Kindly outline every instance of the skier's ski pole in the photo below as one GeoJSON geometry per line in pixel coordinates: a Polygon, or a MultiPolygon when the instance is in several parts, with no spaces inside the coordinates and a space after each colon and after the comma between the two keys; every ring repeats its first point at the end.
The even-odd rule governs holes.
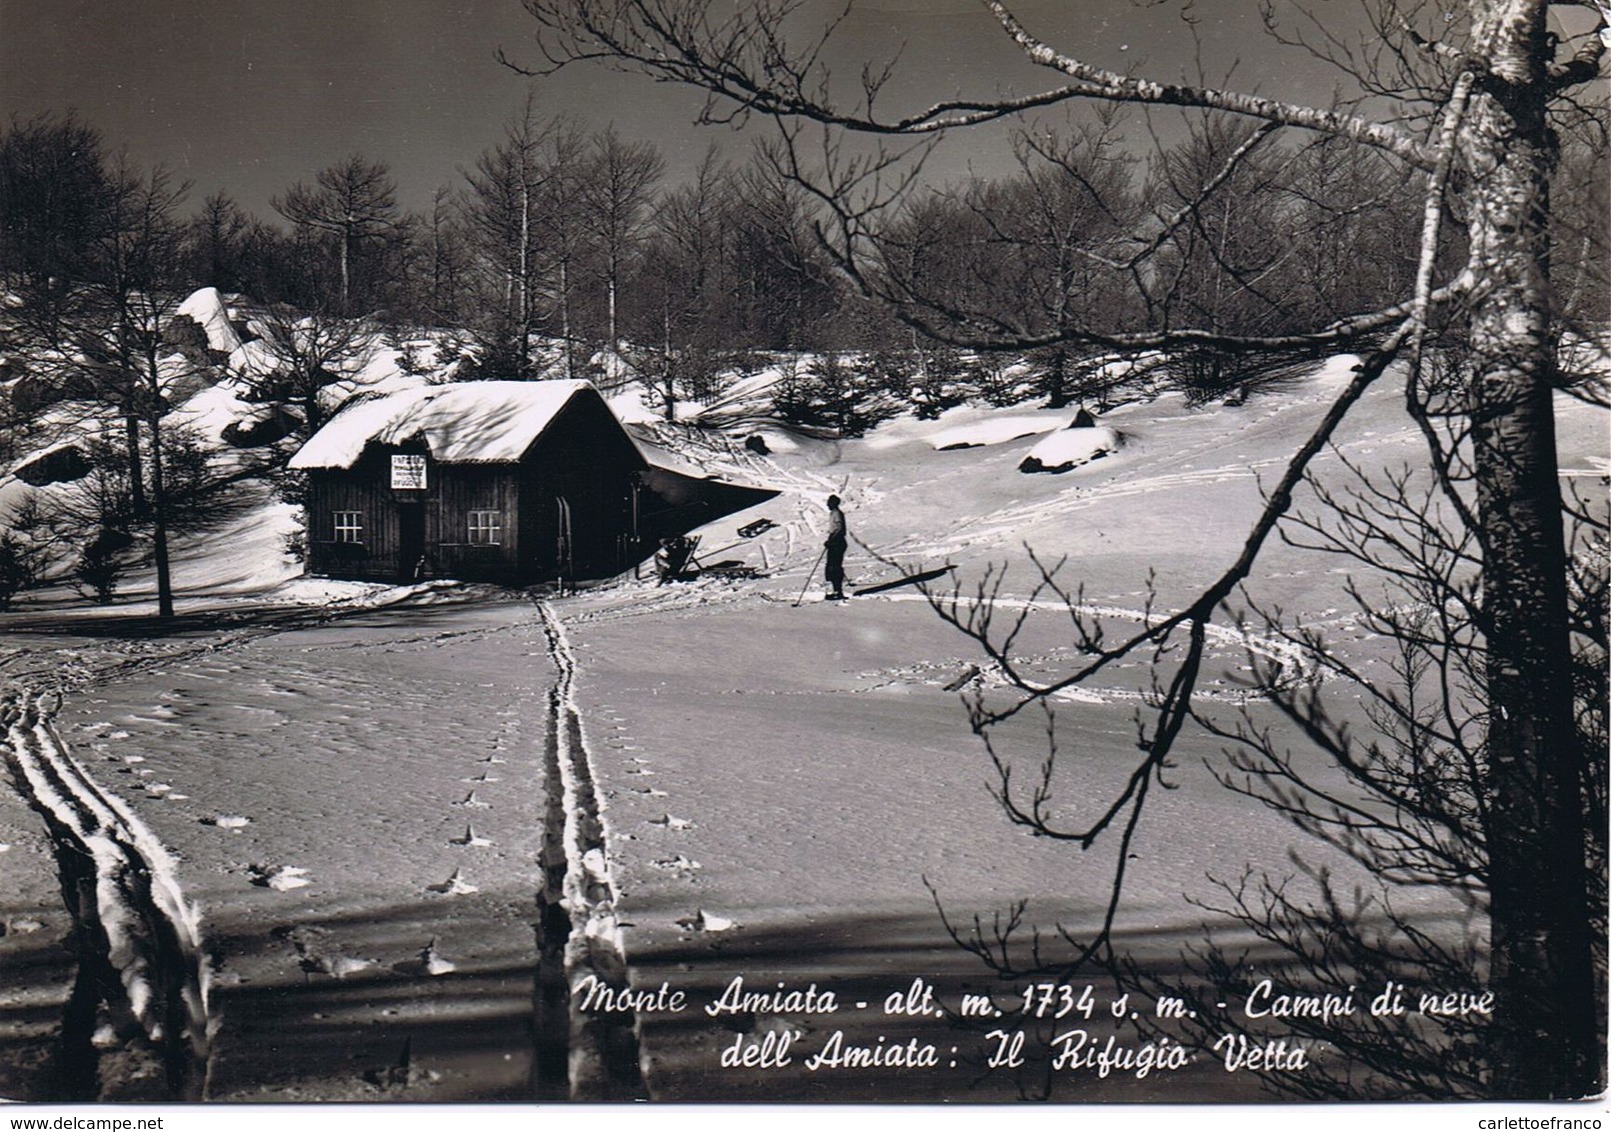
{"type": "Polygon", "coordinates": [[[806,576],[806,580],[799,596],[793,604],[794,607],[798,607],[803,601],[807,590],[818,566],[822,560],[826,552],[826,545],[824,545],[806,576]]]}

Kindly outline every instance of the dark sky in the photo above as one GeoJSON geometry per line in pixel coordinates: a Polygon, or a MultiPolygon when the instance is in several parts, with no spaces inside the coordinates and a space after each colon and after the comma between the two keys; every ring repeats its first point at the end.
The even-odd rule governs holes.
{"type": "MultiPolygon", "coordinates": [[[[458,171],[494,142],[523,99],[526,80],[496,62],[497,49],[528,59],[532,22],[515,0],[72,0],[0,0],[0,110],[7,116],[74,109],[139,164],[165,163],[194,183],[194,199],[225,188],[250,210],[268,216],[270,195],[355,151],[390,165],[407,205],[421,207],[436,187],[462,184],[458,171]]],[[[899,93],[922,98],[1033,87],[1041,81],[974,0],[858,0],[843,49],[846,56],[885,54],[905,44],[899,93]]],[[[613,121],[627,138],[653,140],[666,151],[673,175],[690,168],[713,137],[737,154],[748,142],[726,130],[689,127],[701,100],[691,92],[588,67],[537,81],[539,112],[572,114],[594,127],[613,121]]],[[[1015,7],[1026,23],[1058,46],[1118,68],[1141,60],[1152,77],[1175,79],[1192,63],[1193,45],[1180,20],[1181,0],[1021,0],[1015,7]]],[[[1324,103],[1339,79],[1315,63],[1273,47],[1259,32],[1256,0],[1195,0],[1208,67],[1220,75],[1237,63],[1232,85],[1324,103]]],[[[942,174],[999,162],[1006,151],[998,135],[952,143],[933,168],[942,174]]],[[[1318,9],[1345,19],[1358,8],[1351,0],[1314,0],[1318,9]]]]}

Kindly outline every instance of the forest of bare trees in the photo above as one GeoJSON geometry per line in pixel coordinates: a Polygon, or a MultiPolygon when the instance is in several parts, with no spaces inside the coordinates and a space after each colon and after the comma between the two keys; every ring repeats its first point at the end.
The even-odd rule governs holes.
{"type": "MultiPolygon", "coordinates": [[[[1203,338],[1176,360],[1176,377],[1207,398],[1256,380],[1262,366],[1229,359],[1233,340],[1274,340],[1372,309],[1414,284],[1421,214],[1410,166],[1332,135],[1285,136],[1271,124],[1219,115],[1194,118],[1179,139],[1151,154],[1134,143],[1145,132],[1120,105],[1093,114],[1052,107],[1019,117],[1006,166],[937,184],[831,144],[815,175],[801,176],[798,129],[754,142],[739,134],[673,182],[656,147],[543,112],[534,87],[504,125],[500,141],[465,164],[460,182],[431,188],[426,208],[411,212],[382,155],[351,154],[276,194],[271,217],[251,216],[222,189],[198,197],[169,170],[132,170],[93,126],[69,112],[9,122],[0,136],[0,273],[42,318],[121,271],[106,226],[130,177],[160,186],[146,214],[170,233],[159,257],[147,256],[138,290],[171,297],[208,285],[264,305],[384,328],[449,327],[465,333],[477,375],[578,376],[603,347],[624,344],[670,416],[681,398],[707,396],[719,375],[755,351],[879,352],[879,378],[857,382],[851,421],[887,392],[903,404],[917,388],[939,405],[948,380],[966,378],[940,341],[1033,353],[1046,402],[1056,407],[1092,396],[1091,372],[1109,352],[1161,328],[1190,327],[1203,338]]],[[[1554,275],[1566,315],[1592,313],[1605,289],[1604,179],[1596,176],[1596,134],[1566,130],[1554,183],[1554,275]]],[[[1444,259],[1460,254],[1446,228],[1444,259]]]]}

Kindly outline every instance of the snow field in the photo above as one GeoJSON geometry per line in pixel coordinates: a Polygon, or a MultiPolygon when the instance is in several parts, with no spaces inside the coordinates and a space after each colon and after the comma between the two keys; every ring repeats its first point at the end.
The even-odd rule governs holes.
{"type": "MultiPolygon", "coordinates": [[[[821,577],[807,578],[822,539],[821,488],[843,495],[852,535],[851,586],[950,561],[966,598],[995,563],[1011,562],[997,624],[1031,610],[1013,652],[1030,671],[1054,678],[1078,658],[1069,648],[1065,613],[1050,594],[1028,601],[1038,579],[1023,547],[1064,566],[1057,578],[1117,639],[1176,608],[1233,561],[1263,494],[1324,407],[1320,395],[1352,362],[1339,358],[1304,389],[1231,407],[1188,408],[1176,397],[1124,408],[1104,418],[1128,443],[1065,477],[1022,476],[1015,469],[1035,439],[1007,439],[961,451],[934,451],[929,423],[897,422],[809,468],[776,454],[774,476],[802,476],[795,494],[711,525],[708,540],[761,515],[785,524],[757,542],[771,547],[772,578],[743,586],[708,578],[684,587],[617,586],[556,604],[576,650],[583,717],[609,720],[623,739],[598,747],[599,769],[621,841],[617,881],[635,987],[679,986],[708,1003],[736,976],[759,989],[832,985],[870,1003],[922,976],[952,998],[993,985],[982,967],[944,934],[926,880],[962,928],[1028,897],[1028,922],[1087,934],[1100,917],[1113,864],[1111,843],[1085,854],[1011,826],[990,797],[990,766],[950,685],[978,689],[999,703],[999,683],[968,640],[944,626],[910,590],[820,605],[821,577]],[[732,926],[718,933],[698,930],[713,916],[732,926]],[[804,583],[809,605],[790,608],[804,583]]],[[[706,1099],[979,1099],[1015,1096],[1016,1084],[1000,1074],[979,1083],[977,1060],[936,1070],[820,1075],[802,1065],[837,1029],[866,1046],[911,1035],[968,1048],[930,1020],[891,1019],[870,1008],[827,1017],[717,1019],[692,1011],[639,1018],[651,1094],[706,1099]],[[719,1056],[733,1044],[762,1051],[766,1033],[794,1034],[790,1067],[723,1067],[719,1056]]],[[[1351,866],[1312,844],[1273,814],[1217,785],[1205,764],[1221,763],[1220,742],[1200,734],[1181,742],[1164,788],[1152,789],[1128,870],[1119,938],[1142,962],[1170,967],[1210,917],[1185,898],[1212,896],[1211,877],[1234,882],[1246,870],[1289,876],[1291,848],[1347,877],[1351,866]]],[[[1150,677],[1142,654],[1057,708],[1053,812],[1079,825],[1116,794],[1137,760],[1135,715],[1150,677]]],[[[1249,588],[1296,625],[1313,625],[1365,665],[1383,647],[1355,631],[1341,563],[1271,541],[1249,588]]],[[[1245,706],[1258,724],[1279,722],[1244,691],[1254,655],[1298,678],[1314,678],[1313,658],[1226,617],[1214,630],[1203,701],[1226,723],[1245,706]]],[[[1340,452],[1373,468],[1418,461],[1421,444],[1390,383],[1370,393],[1337,439],[1340,452]]],[[[1057,1094],[1065,1099],[1249,1099],[1258,1093],[1245,1076],[1226,1076],[1200,1057],[1183,1076],[1147,1091],[1126,1080],[1074,1078],[1057,1094]]],[[[1046,717],[1030,711],[997,732],[997,748],[1032,780],[1049,742],[1046,717]]],[[[1451,909],[1425,894],[1403,897],[1443,931],[1451,909]]],[[[1315,466],[1335,482],[1342,465],[1329,452],[1315,466]]],[[[1338,714],[1366,726],[1346,690],[1338,714]]],[[[1573,423],[1562,434],[1604,445],[1573,423]]]]}
{"type": "MultiPolygon", "coordinates": [[[[1102,904],[1107,853],[1078,854],[1010,827],[990,800],[984,753],[969,735],[957,699],[929,680],[877,685],[865,676],[903,655],[939,656],[956,642],[918,605],[856,600],[830,626],[798,624],[829,610],[774,605],[643,619],[576,623],[582,704],[589,719],[621,717],[622,741],[597,748],[619,842],[621,902],[634,986],[651,989],[665,982],[709,1003],[734,976],[758,987],[820,985],[874,1003],[922,976],[951,997],[992,985],[980,966],[945,937],[924,881],[933,883],[947,910],[965,923],[1030,895],[1036,922],[1088,929],[1102,904]],[[711,645],[670,670],[653,662],[692,635],[711,645]],[[698,914],[736,923],[720,933],[698,930],[698,914]]],[[[1214,789],[1199,766],[1179,776],[1204,815],[1170,795],[1151,810],[1133,873],[1126,939],[1157,959],[1197,935],[1197,915],[1179,899],[1210,867],[1233,877],[1250,861],[1282,865],[1286,831],[1214,789]],[[1169,836],[1182,820],[1191,837],[1169,836]]],[[[951,1071],[822,1078],[803,1071],[747,1072],[719,1067],[719,1054],[738,1032],[729,1021],[685,1012],[639,1019],[655,1097],[818,1099],[979,1099],[1010,1096],[1015,1085],[1001,1078],[974,1089],[975,1062],[951,1071]]],[[[1065,735],[1065,750],[1080,768],[1059,778],[1058,804],[1088,815],[1090,799],[1106,797],[1134,756],[1130,708],[1100,708],[1065,735]]],[[[977,1052],[977,1043],[930,1019],[889,1019],[875,1009],[832,1018],[786,1018],[810,1027],[799,1048],[816,1051],[836,1028],[865,1043],[906,1034],[977,1052]]],[[[1038,751],[1042,721],[1028,717],[1004,737],[1009,750],[1038,751]]]]}
{"type": "Polygon", "coordinates": [[[214,1000],[219,1023],[210,1095],[215,1099],[485,1099],[530,1096],[533,895],[543,810],[541,704],[549,669],[540,629],[499,607],[457,619],[429,609],[394,625],[380,612],[336,628],[289,633],[217,656],[139,675],[107,688],[76,711],[100,775],[173,785],[160,795],[137,789],[152,826],[183,859],[186,881],[203,907],[216,970],[214,1000]]]}

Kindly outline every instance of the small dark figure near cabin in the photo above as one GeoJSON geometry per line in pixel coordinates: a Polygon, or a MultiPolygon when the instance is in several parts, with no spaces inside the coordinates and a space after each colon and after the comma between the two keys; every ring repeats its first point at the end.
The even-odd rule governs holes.
{"type": "Polygon", "coordinates": [[[848,541],[848,534],[845,516],[840,508],[841,500],[837,495],[830,495],[827,501],[829,513],[829,530],[825,545],[825,562],[824,571],[825,579],[833,589],[826,600],[844,600],[846,596],[843,591],[844,575],[843,563],[848,541]]]}

